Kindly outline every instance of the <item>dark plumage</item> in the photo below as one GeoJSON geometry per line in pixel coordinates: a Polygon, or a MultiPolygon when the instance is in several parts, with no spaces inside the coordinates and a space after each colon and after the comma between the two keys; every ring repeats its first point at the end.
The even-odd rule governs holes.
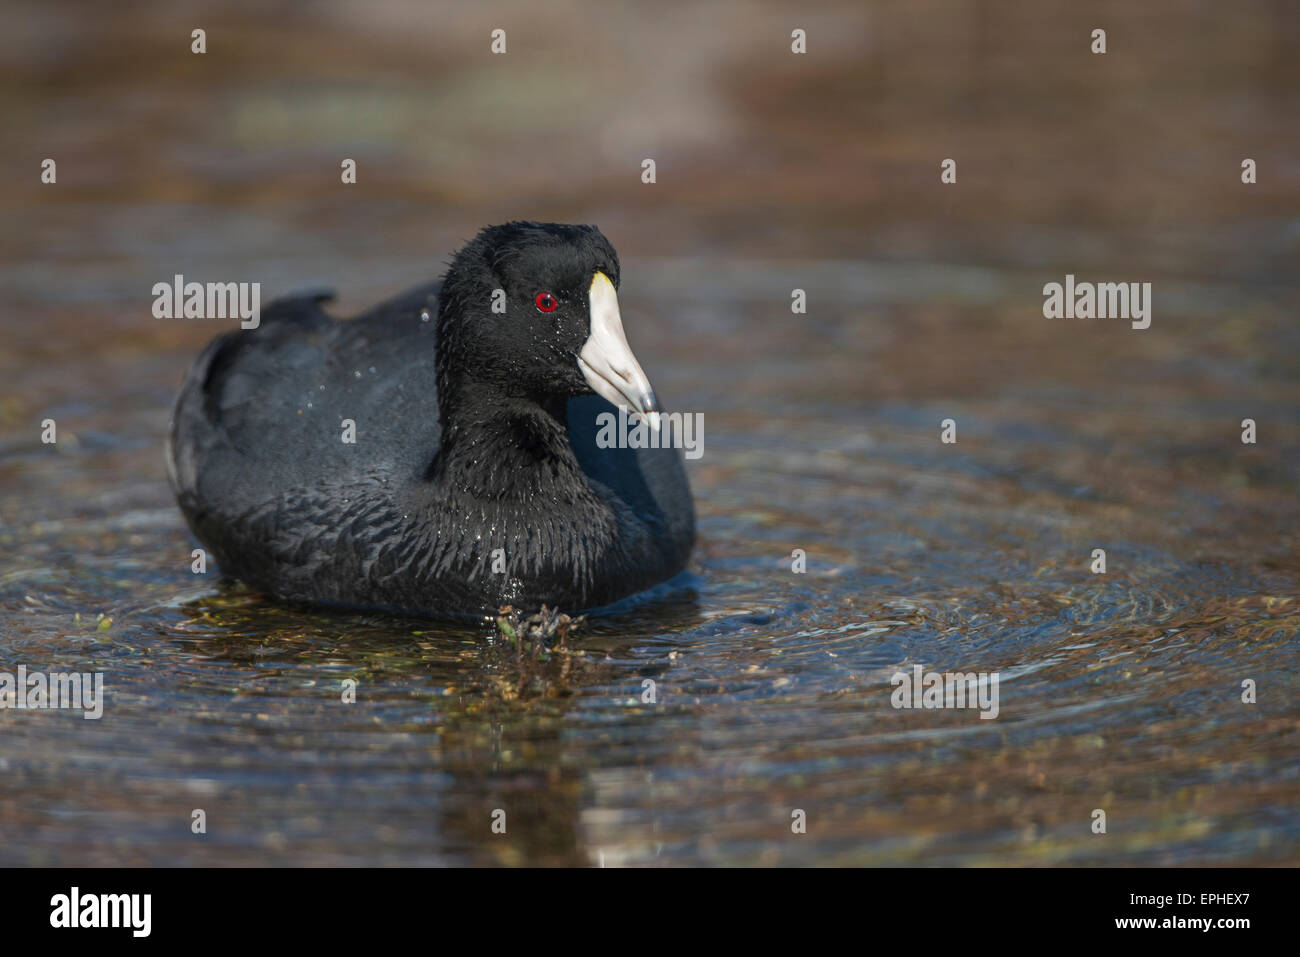
{"type": "Polygon", "coordinates": [[[693,503],[677,449],[597,448],[597,414],[617,411],[604,395],[645,414],[656,410],[653,394],[623,337],[617,309],[618,258],[596,227],[525,223],[488,227],[455,256],[443,282],[412,290],[349,321],[336,321],[320,308],[330,294],[283,298],[264,309],[258,329],[232,331],[211,342],[189,369],[175,410],[168,449],[169,472],[181,509],[224,573],[282,598],[433,614],[486,613],[506,603],[533,608],[543,603],[575,610],[605,605],[676,575],[686,563],[694,538],[693,503]],[[346,419],[355,421],[356,444],[342,442],[346,419]],[[493,312],[494,290],[505,290],[505,312],[493,312]]]}

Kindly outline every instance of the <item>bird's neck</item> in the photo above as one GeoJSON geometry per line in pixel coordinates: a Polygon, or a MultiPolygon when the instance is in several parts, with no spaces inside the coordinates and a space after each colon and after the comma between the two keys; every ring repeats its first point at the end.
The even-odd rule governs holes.
{"type": "Polygon", "coordinates": [[[491,608],[520,601],[541,603],[546,596],[529,590],[533,582],[567,581],[586,600],[597,572],[616,575],[632,561],[622,543],[620,514],[596,492],[575,455],[569,438],[564,399],[547,402],[492,392],[479,384],[456,391],[440,389],[439,402],[442,431],[440,446],[422,493],[425,536],[420,547],[422,565],[463,582],[469,599],[491,608]]]}
{"type": "Polygon", "coordinates": [[[456,498],[469,497],[480,500],[529,500],[563,491],[566,498],[596,499],[569,441],[564,398],[539,401],[529,397],[504,395],[483,384],[462,384],[438,398],[443,427],[439,451],[430,475],[444,492],[456,498]]]}

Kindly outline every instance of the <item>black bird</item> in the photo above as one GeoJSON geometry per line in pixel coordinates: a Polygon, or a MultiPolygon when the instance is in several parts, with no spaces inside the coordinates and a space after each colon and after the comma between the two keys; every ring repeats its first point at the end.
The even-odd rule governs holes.
{"type": "Polygon", "coordinates": [[[573,611],[606,605],[674,576],[684,568],[694,542],[694,508],[678,449],[598,447],[599,416],[622,405],[657,431],[661,412],[647,379],[626,341],[618,307],[619,261],[613,246],[595,226],[513,222],[486,228],[455,255],[441,283],[416,288],[349,321],[337,321],[321,309],[331,293],[284,298],[267,306],[256,329],[230,331],[210,343],[189,369],[173,415],[167,453],[170,481],[190,527],[228,575],[283,599],[434,615],[485,614],[507,603],[532,610],[544,603],[573,611]]]}

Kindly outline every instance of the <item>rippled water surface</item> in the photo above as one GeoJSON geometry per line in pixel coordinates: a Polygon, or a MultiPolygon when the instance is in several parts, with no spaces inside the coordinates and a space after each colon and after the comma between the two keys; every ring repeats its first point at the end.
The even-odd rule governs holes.
{"type": "MultiPolygon", "coordinates": [[[[109,701],[99,722],[61,713],[5,714],[3,819],[7,862],[636,863],[952,863],[1281,861],[1295,851],[1297,575],[1292,539],[1296,516],[1294,431],[1295,369],[1257,357],[1295,353],[1294,327],[1267,312],[1184,391],[1168,388],[1169,361],[1121,329],[1108,330],[1110,381],[1096,387],[1088,370],[1064,400],[1057,371],[1036,369],[1024,325],[990,307],[958,310],[941,324],[952,354],[968,336],[999,374],[955,397],[907,395],[944,381],[942,362],[923,347],[940,330],[926,306],[836,304],[799,323],[770,315],[762,333],[736,336],[737,315],[687,296],[653,308],[666,333],[646,362],[673,403],[706,410],[705,456],[690,468],[700,514],[700,544],[689,574],[658,598],[591,622],[569,674],[544,673],[519,692],[520,665],[489,629],[289,608],[189,572],[190,541],[164,483],[160,447],[173,383],[188,353],[111,350],[89,368],[75,349],[49,359],[61,374],[8,369],[9,386],[48,383],[47,414],[74,425],[56,447],[40,446],[11,425],[4,451],[5,515],[0,576],[5,664],[105,672],[109,701]],[[891,708],[889,676],[912,667],[1001,672],[1000,716],[891,708]],[[1254,410],[1269,440],[1251,448],[1238,440],[1240,410],[1254,410]],[[200,840],[187,830],[192,808],[206,809],[210,833],[200,840]],[[1113,816],[1106,838],[1087,829],[1095,807],[1113,816]],[[489,831],[494,808],[507,810],[508,841],[489,831]],[[958,421],[956,445],[938,442],[940,419],[958,421]],[[1093,547],[1107,549],[1107,574],[1089,572],[1093,547]],[[1244,678],[1261,687],[1257,706],[1239,701],[1244,678]],[[794,808],[808,812],[808,834],[790,834],[794,808]],[[357,704],[339,702],[344,678],[358,681],[357,704]],[[657,703],[642,703],[644,678],[655,680],[657,703]],[[806,573],[791,571],[793,549],[807,553],[806,573]]],[[[629,278],[629,317],[649,311],[629,278]]],[[[673,265],[646,263],[638,271],[670,280],[673,265]]]]}
{"type": "MultiPolygon", "coordinates": [[[[1040,84],[1016,81],[1020,52],[998,55],[999,25],[952,65],[963,39],[925,42],[929,20],[887,3],[873,21],[834,3],[817,16],[841,41],[809,74],[749,70],[766,55],[754,29],[733,35],[724,57],[690,23],[607,22],[714,65],[663,84],[604,68],[679,162],[653,201],[622,186],[620,143],[641,157],[640,126],[619,124],[590,168],[537,148],[539,124],[570,115],[547,99],[519,101],[520,75],[492,81],[467,52],[431,76],[415,8],[398,2],[368,20],[268,26],[251,7],[225,24],[240,39],[219,94],[192,61],[170,64],[158,51],[172,25],[156,10],[147,34],[143,59],[87,46],[68,24],[41,23],[21,35],[62,37],[58,56],[12,38],[3,47],[6,76],[42,76],[41,100],[13,97],[13,122],[32,156],[61,155],[59,194],[5,181],[14,226],[0,245],[7,294],[0,359],[0,670],[103,671],[108,701],[98,722],[65,712],[0,712],[0,864],[1273,864],[1300,860],[1300,557],[1300,301],[1294,136],[1295,59],[1268,45],[1269,21],[1132,23],[1152,74],[1117,73],[1103,92],[1051,76],[1064,41],[1038,20],[1040,84]],[[290,607],[190,569],[192,541],[166,487],[161,445],[183,369],[219,324],[150,319],[150,286],[173,275],[263,281],[264,297],[325,281],[344,293],[340,315],[430,277],[477,225],[520,215],[599,222],[622,253],[628,338],[669,406],[704,413],[704,457],[689,463],[700,533],[690,572],[648,598],[596,617],[550,662],[520,662],[493,628],[290,607]],[[1155,282],[1153,327],[1042,318],[1042,283],[1089,270],[1097,277],[1155,282]],[[1001,673],[999,714],[892,708],[890,676],[912,668],[1001,673]],[[1177,49],[1191,62],[1255,64],[1258,87],[1164,91],[1177,49]],[[973,153],[971,191],[946,206],[918,185],[954,141],[973,153]],[[361,166],[373,184],[353,202],[325,184],[358,127],[374,146],[361,166]],[[1242,140],[1273,160],[1265,200],[1243,204],[1236,171],[1242,140]],[[1099,135],[1081,150],[1068,131],[1098,115],[1126,121],[1125,147],[1099,135]],[[918,69],[951,70],[959,99],[919,84],[897,42],[917,51],[918,69]],[[452,126],[447,140],[421,125],[426,108],[452,126]],[[793,288],[808,290],[808,313],[790,314],[793,288]],[[39,442],[44,418],[58,421],[58,445],[39,442]],[[1258,443],[1241,443],[1242,419],[1257,421],[1258,443]],[[207,834],[190,833],[193,809],[206,811],[207,834]],[[1094,809],[1107,811],[1107,834],[1092,833],[1094,809]],[[956,422],[956,444],[939,441],[943,420],[956,422]],[[538,165],[508,167],[522,148],[538,165]]],[[[556,90],[579,89],[587,79],[546,74],[556,90]]]]}

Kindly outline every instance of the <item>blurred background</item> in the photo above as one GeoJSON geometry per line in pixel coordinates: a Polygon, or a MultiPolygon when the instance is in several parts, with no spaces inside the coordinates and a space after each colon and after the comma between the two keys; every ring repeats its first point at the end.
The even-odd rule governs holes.
{"type": "Polygon", "coordinates": [[[1287,1],[1014,4],[952,0],[772,3],[58,2],[12,0],[0,42],[4,232],[0,236],[0,667],[104,669],[111,700],[99,723],[64,714],[0,714],[0,835],[0,863],[852,863],[1294,863],[1298,841],[1297,517],[1300,470],[1300,7],[1287,1]],[[189,572],[191,542],[166,485],[161,448],[174,396],[189,360],[225,323],[152,319],[152,285],[179,273],[194,281],[261,281],[263,298],[327,284],[342,316],[441,273],[452,251],[484,225],[518,218],[597,223],[620,251],[628,338],[668,405],[705,414],[705,457],[689,464],[701,523],[690,579],[657,600],[596,621],[582,642],[591,668],[518,682],[507,654],[471,628],[289,609],[189,572]],[[889,708],[889,674],[909,665],[1004,673],[1001,719],[889,708]],[[1080,279],[1153,283],[1153,325],[1043,319],[1043,284],[1080,279]],[[520,822],[503,841],[486,830],[495,806],[520,822]],[[1087,829],[1098,806],[1125,822],[1103,837],[1087,829]],[[337,705],[337,681],[359,678],[360,704],[337,705]],[[1243,678],[1268,688],[1254,707],[1238,700],[1243,678]],[[209,808],[210,834],[189,833],[191,808],[209,808]],[[659,681],[659,704],[639,702],[643,677],[659,681]],[[1095,547],[1109,550],[1105,577],[1087,570],[1095,547]],[[809,811],[808,834],[790,835],[794,807],[809,811]],[[58,421],[57,447],[38,440],[44,418],[58,421]],[[957,445],[937,441],[944,418],[958,422],[957,445]],[[790,313],[792,289],[807,291],[808,314],[790,313]],[[957,184],[939,183],[943,159],[957,160],[957,184]],[[1258,422],[1258,445],[1240,442],[1245,417],[1258,422]],[[794,548],[808,552],[808,574],[790,572],[794,548]],[[44,158],[57,160],[57,184],[40,183],[44,158]],[[356,185],[339,182],[343,159],[357,161],[356,185]],[[492,30],[506,30],[507,54],[490,53],[492,30]],[[791,54],[793,29],[807,31],[807,54],[791,54]],[[1258,183],[1241,183],[1242,159],[1257,162],[1258,183]],[[1093,29],[1106,29],[1107,53],[1091,53],[1093,29]],[[657,161],[657,183],[641,183],[643,159],[657,161]],[[193,29],[206,30],[207,53],[191,53],[193,29]]]}

